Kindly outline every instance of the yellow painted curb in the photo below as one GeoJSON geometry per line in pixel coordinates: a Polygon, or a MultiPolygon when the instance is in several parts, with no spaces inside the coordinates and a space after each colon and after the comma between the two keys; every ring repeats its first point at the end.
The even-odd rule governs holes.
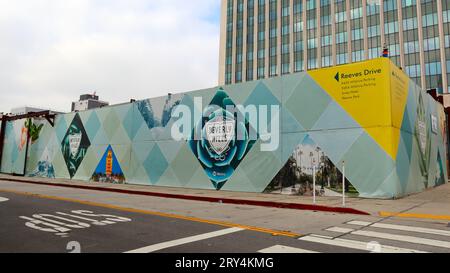
{"type": "Polygon", "coordinates": [[[150,215],[159,216],[169,218],[184,220],[227,227],[235,227],[258,232],[267,233],[275,236],[298,237],[303,235],[287,231],[281,231],[258,227],[243,225],[227,222],[213,220],[209,220],[200,218],[179,215],[146,210],[130,208],[122,207],[119,206],[79,200],[68,198],[44,195],[31,193],[0,189],[0,192],[10,193],[15,194],[35,197],[39,198],[46,199],[69,202],[92,206],[105,208],[122,211],[150,215]]]}
{"type": "Polygon", "coordinates": [[[383,212],[379,212],[379,215],[382,217],[391,217],[410,218],[424,219],[443,220],[450,221],[450,215],[439,215],[423,214],[403,213],[383,212]]]}

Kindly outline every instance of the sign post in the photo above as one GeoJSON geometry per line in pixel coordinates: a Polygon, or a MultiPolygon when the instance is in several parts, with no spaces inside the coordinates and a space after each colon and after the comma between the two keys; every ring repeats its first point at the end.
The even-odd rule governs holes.
{"type": "Polygon", "coordinates": [[[313,203],[316,204],[316,167],[314,164],[313,169],[313,203]]]}
{"type": "Polygon", "coordinates": [[[345,193],[346,193],[345,189],[346,185],[345,172],[345,161],[343,161],[343,170],[342,175],[343,173],[342,185],[342,189],[343,201],[343,205],[345,208],[346,204],[346,198],[345,193]]]}

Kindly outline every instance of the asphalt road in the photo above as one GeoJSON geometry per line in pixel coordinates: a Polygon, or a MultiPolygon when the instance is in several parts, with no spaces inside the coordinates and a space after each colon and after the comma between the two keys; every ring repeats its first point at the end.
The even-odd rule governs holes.
{"type": "MultiPolygon", "coordinates": [[[[150,208],[161,204],[165,199],[155,198],[135,199],[125,194],[115,194],[103,195],[99,192],[61,189],[49,187],[0,182],[0,253],[118,253],[127,252],[150,253],[303,253],[315,252],[328,253],[352,252],[450,252],[450,230],[445,223],[410,221],[376,217],[342,218],[342,222],[317,222],[315,231],[307,234],[297,234],[253,226],[239,225],[238,219],[233,219],[233,224],[202,218],[187,217],[172,211],[165,213],[133,208],[148,201],[146,207],[150,208]],[[83,201],[94,195],[95,201],[83,201]],[[50,192],[51,196],[43,195],[43,192],[50,192]]],[[[331,219],[332,215],[318,212],[311,214],[289,211],[293,216],[299,218],[299,228],[319,218],[331,219]]],[[[216,214],[225,213],[219,209],[222,205],[193,202],[185,202],[182,207],[217,209],[216,214]]],[[[227,211],[242,215],[253,208],[239,207],[227,207],[227,211]]],[[[258,212],[265,211],[269,214],[272,209],[258,208],[258,212]]],[[[194,210],[191,215],[196,216],[194,210]]]]}
{"type": "Polygon", "coordinates": [[[248,230],[236,227],[226,227],[205,223],[146,214],[128,212],[94,206],[10,193],[0,193],[1,197],[9,200],[0,203],[0,253],[65,253],[75,251],[87,253],[119,253],[132,251],[143,252],[190,253],[239,253],[243,252],[254,253],[260,250],[276,245],[307,248],[312,251],[326,251],[345,252],[350,250],[343,248],[333,248],[314,243],[300,242],[294,238],[283,236],[273,236],[267,233],[248,230]],[[186,238],[186,241],[175,241],[186,238]]]}

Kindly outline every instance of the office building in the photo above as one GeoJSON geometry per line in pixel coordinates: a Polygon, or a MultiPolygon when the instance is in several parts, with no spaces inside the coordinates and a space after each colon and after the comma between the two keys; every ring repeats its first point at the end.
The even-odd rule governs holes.
{"type": "Polygon", "coordinates": [[[219,84],[238,83],[293,73],[377,58],[382,55],[384,47],[388,47],[390,60],[400,67],[423,89],[438,89],[438,93],[448,93],[450,89],[450,0],[383,0],[222,0],[220,66],[219,84]]]}
{"type": "Polygon", "coordinates": [[[74,112],[89,110],[106,106],[110,105],[109,104],[109,103],[104,101],[100,101],[98,96],[94,93],[95,94],[87,94],[81,95],[79,101],[77,102],[73,102],[72,105],[71,111],[74,112]]]}

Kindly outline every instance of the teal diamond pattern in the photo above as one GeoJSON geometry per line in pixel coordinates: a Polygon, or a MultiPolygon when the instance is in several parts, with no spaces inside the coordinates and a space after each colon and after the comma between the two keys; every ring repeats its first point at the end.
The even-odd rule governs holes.
{"type": "Polygon", "coordinates": [[[120,121],[116,114],[114,110],[111,110],[107,115],[103,123],[103,127],[105,131],[107,137],[111,140],[111,139],[114,135],[118,129],[118,128],[120,125],[120,121]]]}
{"type": "Polygon", "coordinates": [[[96,136],[100,128],[101,124],[99,119],[96,113],[94,112],[92,112],[92,113],[87,121],[85,125],[85,129],[89,139],[95,139],[96,136]]]}
{"type": "Polygon", "coordinates": [[[344,109],[336,102],[332,101],[324,111],[320,117],[317,121],[312,129],[313,131],[324,130],[337,129],[337,124],[339,129],[356,128],[360,127],[356,121],[346,113],[344,109]]]}
{"type": "Polygon", "coordinates": [[[303,128],[307,130],[311,130],[323,113],[330,103],[331,99],[313,79],[309,76],[305,76],[303,81],[297,86],[288,100],[285,106],[290,113],[296,118],[303,128]]]}
{"type": "Polygon", "coordinates": [[[130,139],[133,140],[144,121],[141,114],[140,114],[136,108],[135,104],[134,103],[132,108],[131,106],[130,108],[126,114],[122,124],[130,139]]]}
{"type": "Polygon", "coordinates": [[[64,116],[57,116],[56,121],[55,129],[57,138],[59,143],[61,142],[65,135],[67,130],[68,129],[66,120],[65,120],[64,116]]]}
{"type": "MultiPolygon", "coordinates": [[[[261,106],[266,106],[269,114],[270,114],[271,109],[270,111],[272,105],[275,105],[280,106],[280,101],[278,100],[264,83],[260,82],[256,87],[251,94],[247,99],[244,104],[246,106],[251,105],[255,105],[258,110],[261,106]]],[[[271,124],[271,120],[269,118],[268,121],[269,125],[271,124]]],[[[256,126],[252,124],[252,126],[256,128],[256,126]]]]}
{"type": "Polygon", "coordinates": [[[144,167],[150,179],[152,184],[157,184],[157,183],[168,167],[169,165],[166,159],[162,153],[161,150],[158,145],[155,145],[150,153],[144,163],[144,167]]]}

